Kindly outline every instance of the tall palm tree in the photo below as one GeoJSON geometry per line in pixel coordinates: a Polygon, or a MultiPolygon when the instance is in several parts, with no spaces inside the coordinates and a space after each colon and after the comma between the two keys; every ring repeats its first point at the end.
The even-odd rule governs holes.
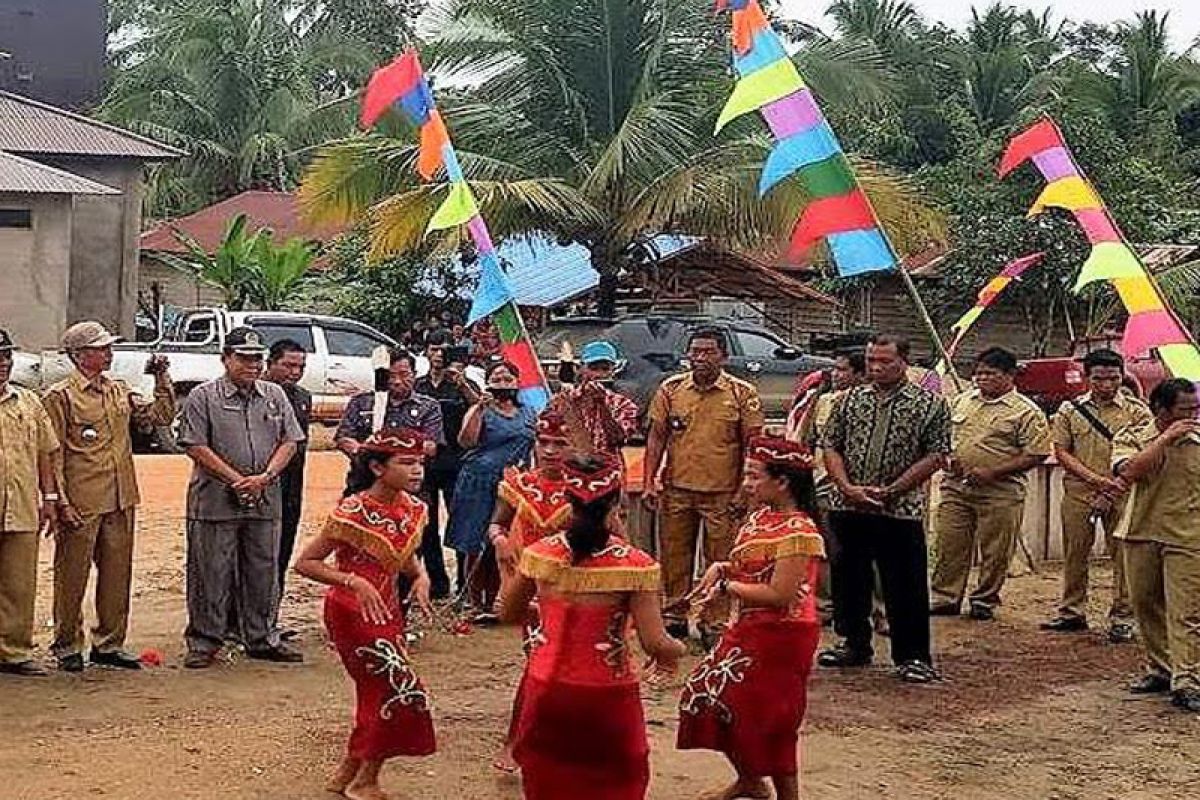
{"type": "MultiPolygon", "coordinates": [[[[440,102],[459,149],[463,165],[496,236],[540,234],[586,246],[601,280],[602,312],[611,313],[619,278],[654,258],[648,239],[661,231],[714,238],[730,245],[760,249],[791,225],[807,198],[791,182],[761,202],[756,194],[757,177],[771,142],[758,123],[746,120],[721,139],[713,138],[714,121],[731,87],[724,26],[712,17],[710,0],[474,0],[451,0],[425,52],[433,71],[469,88],[440,91],[440,102]]],[[[377,135],[357,137],[324,150],[306,174],[301,199],[315,218],[346,221],[366,214],[372,225],[373,254],[378,257],[413,251],[423,237],[426,221],[442,194],[443,186],[418,186],[412,177],[413,135],[403,130],[400,139],[377,135]]],[[[814,88],[831,103],[862,96],[858,90],[878,77],[879,55],[873,49],[818,41],[798,56],[814,88]]],[[[884,217],[918,236],[939,230],[937,220],[899,181],[869,173],[867,183],[884,217]]],[[[460,234],[453,233],[441,244],[457,248],[460,234]]]]}
{"type": "Polygon", "coordinates": [[[178,164],[161,167],[151,175],[149,201],[153,213],[177,213],[248,188],[288,189],[294,185],[305,149],[352,129],[351,104],[337,104],[337,95],[321,92],[321,78],[357,61],[358,74],[366,73],[371,59],[300,27],[291,4],[272,0],[177,0],[145,19],[146,28],[114,55],[124,68],[116,72],[114,82],[100,109],[100,116],[186,149],[190,156],[178,164]]]}
{"type": "Polygon", "coordinates": [[[1054,97],[1063,85],[1063,78],[1054,69],[1063,50],[1061,41],[1062,27],[1050,26],[1048,12],[1040,16],[1031,13],[1021,14],[1015,8],[996,2],[981,14],[974,9],[957,65],[970,109],[983,131],[1011,124],[1022,111],[1054,97]]]}
{"type": "Polygon", "coordinates": [[[838,31],[842,36],[871,41],[884,53],[894,53],[901,41],[911,33],[919,22],[919,16],[914,6],[906,0],[836,0],[826,9],[826,14],[834,20],[838,31]]]}
{"type": "Polygon", "coordinates": [[[1189,56],[1190,50],[1179,55],[1171,50],[1168,31],[1169,13],[1150,10],[1138,13],[1132,23],[1121,23],[1116,31],[1119,50],[1108,85],[1108,107],[1127,121],[1132,121],[1143,114],[1162,114],[1173,117],[1189,104],[1200,98],[1200,76],[1189,56]]]}

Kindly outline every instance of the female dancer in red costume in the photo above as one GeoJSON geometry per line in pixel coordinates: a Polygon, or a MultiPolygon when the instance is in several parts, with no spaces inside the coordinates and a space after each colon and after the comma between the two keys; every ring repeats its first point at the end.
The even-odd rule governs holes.
{"type": "Polygon", "coordinates": [[[808,512],[812,496],[811,457],[800,445],[777,438],[758,438],[751,443],[744,474],[744,489],[757,509],[738,533],[728,563],[712,564],[693,595],[698,606],[726,596],[733,602],[732,622],[718,645],[689,676],[680,701],[679,749],[710,749],[724,753],[738,772],[734,785],[707,797],[711,800],[771,797],[765,779],[773,783],[777,800],[799,800],[797,749],[799,731],[806,709],[808,678],[820,632],[815,590],[824,549],[822,539],[808,512]]]}
{"type": "Polygon", "coordinates": [[[353,800],[387,800],[379,784],[379,774],[385,760],[398,756],[432,755],[436,748],[428,694],[412,668],[405,644],[405,622],[396,587],[396,575],[403,573],[413,580],[412,597],[424,609],[430,612],[429,579],[415,556],[425,527],[427,507],[413,495],[423,480],[424,440],[420,433],[392,428],[373,434],[362,447],[350,476],[350,493],[330,516],[322,531],[304,546],[294,567],[298,573],[331,587],[326,596],[324,614],[329,635],[355,685],[357,700],[356,717],[347,752],[328,788],[353,800]],[[325,563],[331,554],[335,565],[325,563]]]}
{"type": "Polygon", "coordinates": [[[563,463],[570,446],[565,420],[559,413],[547,411],[538,418],[535,446],[535,468],[524,472],[512,467],[506,470],[498,491],[498,503],[489,532],[489,540],[495,549],[498,562],[510,572],[514,572],[522,550],[537,541],[561,530],[571,515],[571,505],[567,497],[563,463]]]}
{"type": "Polygon", "coordinates": [[[564,466],[573,515],[565,531],[524,548],[518,574],[510,577],[502,593],[502,617],[511,624],[523,621],[530,602],[536,597],[541,621],[532,635],[514,741],[514,756],[522,771],[524,798],[531,800],[643,800],[649,781],[649,752],[637,676],[627,642],[633,627],[656,669],[671,670],[684,651],[683,645],[668,636],[661,620],[659,567],[652,558],[613,534],[621,492],[622,471],[618,462],[571,458],[564,466]]]}
{"type": "MultiPolygon", "coordinates": [[[[538,418],[535,448],[535,469],[524,471],[508,468],[499,487],[497,507],[489,533],[489,540],[495,550],[501,571],[511,576],[516,570],[520,555],[525,547],[562,530],[571,516],[571,504],[567,497],[563,461],[570,447],[570,442],[563,417],[555,411],[546,411],[538,418]]],[[[512,755],[512,744],[519,709],[524,693],[524,680],[518,686],[509,728],[503,748],[493,765],[500,771],[512,773],[518,769],[512,755]]],[[[530,632],[537,629],[537,607],[531,603],[524,627],[524,646],[528,653],[530,632]]]]}

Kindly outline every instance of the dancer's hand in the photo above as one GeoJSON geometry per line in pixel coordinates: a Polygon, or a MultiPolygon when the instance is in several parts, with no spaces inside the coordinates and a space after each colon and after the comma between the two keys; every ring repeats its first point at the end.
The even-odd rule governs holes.
{"type": "Polygon", "coordinates": [[[509,536],[499,532],[498,526],[493,526],[494,530],[490,539],[494,549],[496,558],[499,563],[503,565],[508,565],[515,562],[517,555],[516,550],[509,536]]]}
{"type": "Polygon", "coordinates": [[[435,614],[431,598],[431,581],[427,574],[422,570],[418,577],[414,580],[409,595],[409,600],[416,603],[419,609],[431,617],[435,614]]]}
{"type": "Polygon", "coordinates": [[[715,562],[710,565],[699,583],[687,597],[688,601],[694,603],[698,602],[710,595],[717,582],[724,576],[728,566],[727,562],[715,562]]]}
{"type": "Polygon", "coordinates": [[[369,581],[359,576],[353,576],[346,585],[354,592],[359,603],[364,621],[376,625],[383,625],[391,620],[392,614],[378,589],[369,581]]]}

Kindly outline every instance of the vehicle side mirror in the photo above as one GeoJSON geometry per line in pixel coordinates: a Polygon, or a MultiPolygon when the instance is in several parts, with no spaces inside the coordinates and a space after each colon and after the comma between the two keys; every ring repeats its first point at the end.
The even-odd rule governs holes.
{"type": "Polygon", "coordinates": [[[798,349],[788,346],[781,346],[776,349],[773,357],[779,360],[792,361],[800,359],[803,355],[798,349]]]}

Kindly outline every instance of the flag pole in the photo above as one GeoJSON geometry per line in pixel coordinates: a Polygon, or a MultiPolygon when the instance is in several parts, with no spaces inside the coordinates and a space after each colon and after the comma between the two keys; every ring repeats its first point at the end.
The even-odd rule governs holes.
{"type": "Polygon", "coordinates": [[[946,365],[950,377],[956,392],[961,392],[963,388],[961,380],[955,368],[950,354],[939,334],[930,314],[911,276],[903,263],[897,260],[897,271],[915,307],[928,336],[933,343],[939,356],[946,365]]]}

